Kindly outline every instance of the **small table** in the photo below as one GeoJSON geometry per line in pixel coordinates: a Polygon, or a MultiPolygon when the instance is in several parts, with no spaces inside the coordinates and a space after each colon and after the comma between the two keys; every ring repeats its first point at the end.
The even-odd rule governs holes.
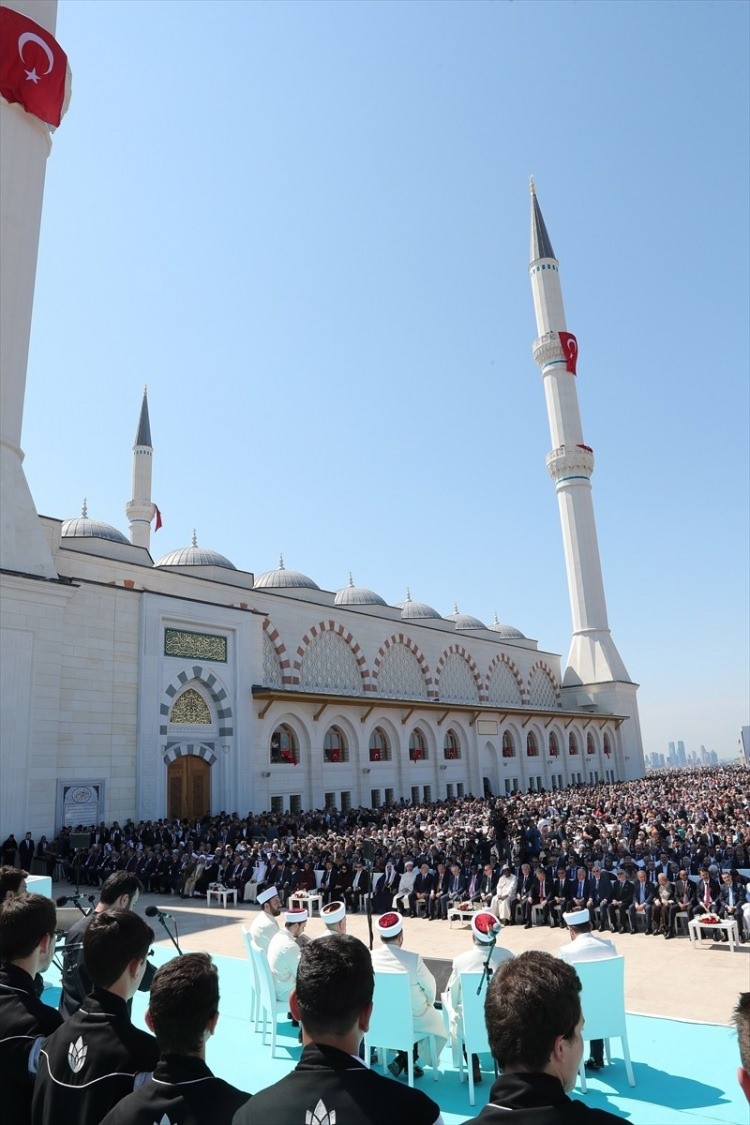
{"type": "Polygon", "coordinates": [[[320,913],[322,902],[322,895],[314,892],[308,893],[299,893],[291,895],[289,901],[290,909],[297,909],[304,908],[308,910],[308,913],[311,917],[315,909],[320,913]]]}
{"type": "Polygon", "coordinates": [[[455,907],[448,909],[449,928],[452,929],[454,921],[459,920],[462,922],[471,922],[472,917],[476,912],[476,907],[472,906],[466,909],[462,909],[455,907]]]}
{"type": "Polygon", "coordinates": [[[211,906],[212,897],[216,897],[217,905],[220,900],[224,909],[226,909],[228,899],[231,897],[234,907],[237,903],[237,891],[233,888],[209,888],[207,891],[207,906],[211,906]]]}
{"type": "Polygon", "coordinates": [[[688,922],[688,928],[691,945],[701,947],[703,940],[702,930],[719,930],[725,932],[728,937],[731,951],[736,953],[738,946],[738,926],[735,919],[725,919],[717,922],[703,923],[695,918],[688,922]]]}

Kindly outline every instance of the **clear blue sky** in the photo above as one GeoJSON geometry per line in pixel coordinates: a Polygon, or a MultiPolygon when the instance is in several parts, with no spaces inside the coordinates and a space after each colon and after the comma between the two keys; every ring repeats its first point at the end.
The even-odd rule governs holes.
{"type": "Polygon", "coordinates": [[[491,624],[495,612],[549,650],[567,654],[571,627],[556,498],[544,464],[550,442],[540,376],[530,356],[535,327],[528,275],[528,175],[532,173],[561,271],[569,327],[580,340],[579,392],[585,439],[595,450],[594,498],[612,632],[639,694],[645,751],[664,750],[670,738],[733,756],[748,711],[748,4],[744,3],[280,3],[60,0],[57,34],[73,70],[73,99],[49,159],[23,436],[26,472],[40,513],[68,518],[87,496],[90,514],[125,529],[133,444],[143,384],[148,383],[154,447],[154,494],[165,524],[152,541],[154,557],[197,538],[256,575],[284,560],[333,591],[353,576],[394,604],[410,591],[445,614],[458,606],[491,624]]]}

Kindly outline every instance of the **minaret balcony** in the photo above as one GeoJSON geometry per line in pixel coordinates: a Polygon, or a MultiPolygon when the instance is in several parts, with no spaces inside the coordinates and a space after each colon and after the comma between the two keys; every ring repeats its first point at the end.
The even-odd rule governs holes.
{"type": "Polygon", "coordinates": [[[533,361],[541,368],[553,361],[567,361],[559,337],[559,333],[555,331],[544,334],[535,340],[532,346],[533,361]]]}
{"type": "Polygon", "coordinates": [[[594,458],[593,451],[590,447],[583,445],[576,445],[572,446],[561,446],[547,454],[546,463],[548,471],[554,482],[573,477],[583,477],[590,478],[594,468],[594,458]]]}

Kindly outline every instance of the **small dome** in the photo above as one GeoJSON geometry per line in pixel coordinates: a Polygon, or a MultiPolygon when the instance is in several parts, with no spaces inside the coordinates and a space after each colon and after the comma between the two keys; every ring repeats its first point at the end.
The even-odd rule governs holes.
{"type": "Polygon", "coordinates": [[[402,619],[441,619],[441,615],[433,608],[426,603],[416,602],[412,601],[408,587],[406,599],[401,607],[401,615],[402,619]]]}
{"type": "Polygon", "coordinates": [[[526,639],[523,633],[513,626],[500,623],[497,614],[495,614],[495,619],[490,628],[493,631],[500,637],[506,639],[526,639]]]}
{"type": "Polygon", "coordinates": [[[88,516],[86,500],[84,499],[81,516],[64,521],[62,525],[61,536],[67,538],[97,538],[113,542],[130,545],[129,541],[125,535],[113,526],[102,521],[89,519],[88,516]]]}
{"type": "Polygon", "coordinates": [[[190,547],[176,549],[166,554],[155,563],[155,567],[180,567],[213,566],[233,570],[237,569],[233,563],[220,553],[207,548],[198,547],[196,533],[194,529],[192,543],[190,547]]]}
{"type": "Polygon", "coordinates": [[[454,613],[446,617],[446,620],[452,621],[456,630],[464,630],[485,629],[488,627],[477,618],[467,614],[460,613],[456,604],[454,606],[454,613]]]}
{"type": "Polygon", "coordinates": [[[278,568],[263,573],[255,579],[254,588],[299,589],[305,589],[320,590],[319,586],[310,578],[299,572],[285,569],[283,555],[281,555],[278,568]]]}
{"type": "Polygon", "coordinates": [[[333,603],[338,606],[355,605],[371,605],[386,606],[387,604],[382,598],[373,591],[367,588],[354,585],[352,574],[350,572],[348,585],[337,592],[333,603]]]}

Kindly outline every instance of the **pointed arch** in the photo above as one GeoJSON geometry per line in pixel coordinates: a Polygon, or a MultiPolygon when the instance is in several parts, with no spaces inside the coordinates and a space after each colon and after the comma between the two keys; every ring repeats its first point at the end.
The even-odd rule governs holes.
{"type": "Polygon", "coordinates": [[[264,652],[263,664],[264,672],[263,682],[268,686],[279,686],[268,681],[278,678],[278,682],[285,686],[292,682],[289,672],[291,664],[286,647],[277,629],[273,624],[269,617],[264,617],[262,625],[263,630],[264,652]]]}
{"type": "Polygon", "coordinates": [[[188,744],[178,743],[168,743],[162,754],[164,764],[168,765],[179,758],[186,756],[195,756],[204,759],[209,765],[213,765],[217,761],[217,756],[212,745],[198,742],[188,744]]]}
{"type": "MultiPolygon", "coordinates": [[[[435,698],[434,684],[430,669],[424,655],[414,641],[407,635],[403,633],[391,635],[380,648],[373,664],[373,672],[374,686],[380,694],[387,695],[382,689],[380,678],[382,672],[394,661],[398,652],[408,652],[414,659],[420,675],[418,698],[435,698]],[[401,651],[398,646],[404,646],[401,651]]],[[[403,698],[412,698],[414,695],[404,694],[403,698]]],[[[405,681],[405,690],[409,691],[409,685],[405,681]]],[[[415,690],[417,681],[412,683],[415,690]]]]}
{"type": "Polygon", "coordinates": [[[515,706],[523,706],[526,701],[526,694],[522,677],[515,663],[505,653],[498,653],[493,658],[490,664],[485,681],[484,694],[485,701],[492,704],[515,706]]]}
{"type": "Polygon", "coordinates": [[[548,709],[557,709],[562,706],[560,688],[554,673],[546,662],[539,660],[531,668],[527,682],[527,705],[548,709]]]}
{"type": "Polygon", "coordinates": [[[193,665],[188,669],[183,669],[165,688],[160,706],[160,735],[165,738],[169,732],[169,717],[176,698],[187,686],[194,687],[196,683],[202,687],[215,705],[219,726],[218,737],[223,738],[234,736],[233,715],[227,691],[215,673],[199,665],[193,665]]]}
{"type": "Polygon", "coordinates": [[[444,701],[472,703],[485,701],[482,682],[476,663],[467,650],[462,645],[455,643],[444,651],[439,660],[436,670],[437,698],[444,701]],[[471,682],[475,691],[475,698],[458,698],[462,684],[455,684],[458,690],[449,696],[445,693],[446,689],[442,679],[445,672],[452,666],[456,669],[461,670],[461,664],[453,661],[453,657],[460,658],[471,678],[465,677],[465,681],[467,685],[471,682]]]}
{"type": "Polygon", "coordinates": [[[293,660],[289,683],[295,686],[305,686],[304,662],[314,659],[313,654],[327,646],[333,650],[329,655],[334,659],[324,661],[333,678],[328,677],[310,685],[319,691],[330,691],[343,694],[365,694],[375,691],[366,663],[366,659],[359,644],[349,630],[333,620],[319,622],[302,637],[293,660]],[[342,656],[347,650],[350,658],[349,669],[340,662],[338,668],[331,669],[331,664],[335,665],[337,653],[342,656]],[[341,680],[338,684],[333,681],[337,676],[341,680]],[[355,685],[360,689],[354,692],[355,685]]]}

